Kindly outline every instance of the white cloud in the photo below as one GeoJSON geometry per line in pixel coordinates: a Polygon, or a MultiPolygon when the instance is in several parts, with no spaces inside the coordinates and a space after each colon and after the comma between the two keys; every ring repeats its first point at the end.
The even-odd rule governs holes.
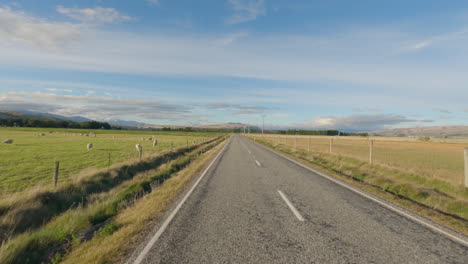
{"type": "Polygon", "coordinates": [[[8,7],[0,8],[0,40],[4,39],[7,43],[10,41],[18,42],[32,46],[37,46],[51,50],[60,50],[67,45],[78,38],[80,34],[80,29],[79,25],[72,24],[68,23],[52,22],[42,19],[30,16],[23,12],[15,11],[8,7]]]}
{"type": "Polygon", "coordinates": [[[210,109],[226,110],[233,111],[233,114],[239,115],[256,115],[264,113],[273,109],[273,108],[269,107],[254,105],[244,105],[240,104],[224,103],[212,103],[205,106],[210,109]]]}
{"type": "Polygon", "coordinates": [[[132,19],[131,17],[122,14],[113,8],[98,7],[92,8],[86,8],[82,9],[76,8],[68,8],[61,6],[57,6],[56,10],[61,14],[79,21],[85,23],[113,23],[127,21],[132,19]]]}
{"type": "Polygon", "coordinates": [[[159,5],[160,4],[160,0],[145,0],[151,5],[159,5]]]}
{"type": "Polygon", "coordinates": [[[432,120],[422,119],[414,119],[402,115],[386,114],[355,114],[347,116],[328,116],[322,117],[306,122],[299,124],[295,124],[295,126],[308,128],[323,129],[337,129],[347,131],[369,131],[382,129],[398,125],[411,123],[412,124],[433,122],[432,120]]]}
{"type": "Polygon", "coordinates": [[[242,23],[250,21],[255,20],[258,16],[265,15],[266,11],[264,0],[228,0],[228,1],[235,13],[225,21],[229,24],[235,24],[242,23]]]}
{"type": "Polygon", "coordinates": [[[71,93],[74,91],[70,89],[66,89],[52,88],[47,88],[46,90],[53,92],[64,92],[71,93]]]}
{"type": "Polygon", "coordinates": [[[46,93],[36,92],[32,93],[18,92],[9,92],[0,94],[0,104],[3,109],[15,111],[16,110],[25,110],[52,113],[67,116],[74,116],[78,115],[98,120],[122,119],[123,116],[130,116],[136,119],[174,121],[199,118],[191,112],[191,108],[187,106],[172,104],[156,101],[121,99],[116,99],[111,97],[93,96],[87,95],[83,96],[67,95],[60,95],[52,93],[46,93]]]}

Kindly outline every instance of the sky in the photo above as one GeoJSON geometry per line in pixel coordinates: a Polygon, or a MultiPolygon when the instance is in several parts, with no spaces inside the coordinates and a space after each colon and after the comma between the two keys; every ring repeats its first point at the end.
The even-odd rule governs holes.
{"type": "Polygon", "coordinates": [[[69,116],[82,116],[101,121],[116,120],[129,120],[153,124],[190,126],[231,122],[260,125],[263,117],[267,128],[340,129],[347,131],[366,131],[387,128],[426,126],[468,125],[468,0],[391,0],[292,0],[288,1],[278,0],[74,0],[8,1],[0,0],[0,109],[46,112],[69,116]]]}

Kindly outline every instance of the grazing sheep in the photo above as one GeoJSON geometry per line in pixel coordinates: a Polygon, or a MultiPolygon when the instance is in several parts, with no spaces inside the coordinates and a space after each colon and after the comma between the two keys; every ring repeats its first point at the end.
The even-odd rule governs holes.
{"type": "Polygon", "coordinates": [[[138,152],[141,152],[142,148],[143,147],[139,144],[136,144],[135,146],[138,152]]]}
{"type": "Polygon", "coordinates": [[[9,139],[7,140],[6,140],[2,143],[5,144],[12,144],[13,143],[13,139],[9,139]]]}
{"type": "Polygon", "coordinates": [[[92,149],[93,148],[93,144],[92,143],[88,143],[90,144],[87,144],[87,149],[88,151],[92,149]]]}
{"type": "Polygon", "coordinates": [[[155,139],[153,141],[153,147],[156,147],[158,143],[158,141],[159,140],[155,139]]]}

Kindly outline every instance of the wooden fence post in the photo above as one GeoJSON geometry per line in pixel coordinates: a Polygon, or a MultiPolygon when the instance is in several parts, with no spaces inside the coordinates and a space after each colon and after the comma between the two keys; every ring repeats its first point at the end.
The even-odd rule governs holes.
{"type": "Polygon", "coordinates": [[[56,161],[55,164],[53,176],[53,180],[54,188],[57,187],[59,172],[59,161],[56,161]]]}
{"type": "Polygon", "coordinates": [[[111,154],[109,151],[108,156],[108,164],[107,169],[109,170],[111,162],[111,154]]]}
{"type": "Polygon", "coordinates": [[[464,187],[467,188],[468,188],[468,148],[465,148],[464,151],[464,173],[465,171],[464,176],[464,187]]]}
{"type": "Polygon", "coordinates": [[[369,164],[372,165],[373,163],[373,142],[375,141],[371,140],[369,142],[369,164]]]}

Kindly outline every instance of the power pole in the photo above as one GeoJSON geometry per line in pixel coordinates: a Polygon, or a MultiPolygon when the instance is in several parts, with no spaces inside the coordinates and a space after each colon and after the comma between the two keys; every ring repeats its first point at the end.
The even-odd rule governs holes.
{"type": "Polygon", "coordinates": [[[262,136],[264,133],[264,119],[265,115],[262,115],[262,136]]]}

